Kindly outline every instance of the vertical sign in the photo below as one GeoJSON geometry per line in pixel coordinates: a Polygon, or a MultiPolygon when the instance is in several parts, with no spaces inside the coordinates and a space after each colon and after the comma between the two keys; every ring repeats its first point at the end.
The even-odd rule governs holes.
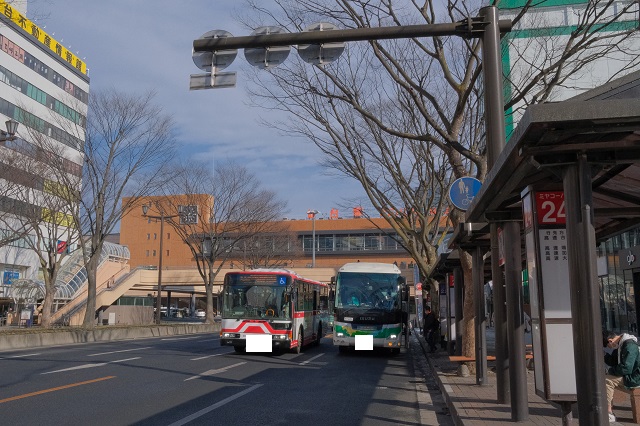
{"type": "Polygon", "coordinates": [[[534,357],[535,387],[537,395],[552,401],[576,401],[575,369],[574,365],[571,302],[566,234],[566,218],[563,191],[537,191],[529,186],[522,194],[522,204],[531,309],[532,337],[534,357]]]}

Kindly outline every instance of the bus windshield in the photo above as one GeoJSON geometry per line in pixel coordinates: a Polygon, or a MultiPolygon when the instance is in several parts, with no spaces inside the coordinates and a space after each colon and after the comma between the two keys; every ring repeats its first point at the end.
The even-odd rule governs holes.
{"type": "Polygon", "coordinates": [[[398,274],[376,273],[350,272],[341,272],[338,276],[336,286],[337,291],[336,304],[336,308],[349,308],[356,307],[375,308],[390,312],[400,308],[400,302],[398,274]]]}
{"type": "Polygon", "coordinates": [[[223,292],[223,310],[222,314],[223,318],[242,318],[255,319],[270,318],[291,319],[291,309],[290,297],[284,286],[277,286],[236,284],[237,285],[225,285],[223,292]]]}

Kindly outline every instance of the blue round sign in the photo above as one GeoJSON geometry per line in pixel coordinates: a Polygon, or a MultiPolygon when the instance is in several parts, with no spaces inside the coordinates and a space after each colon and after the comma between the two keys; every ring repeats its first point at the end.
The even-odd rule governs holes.
{"type": "Polygon", "coordinates": [[[475,178],[471,177],[463,177],[455,180],[449,189],[449,199],[455,207],[461,210],[466,211],[482,186],[482,182],[475,178]]]}

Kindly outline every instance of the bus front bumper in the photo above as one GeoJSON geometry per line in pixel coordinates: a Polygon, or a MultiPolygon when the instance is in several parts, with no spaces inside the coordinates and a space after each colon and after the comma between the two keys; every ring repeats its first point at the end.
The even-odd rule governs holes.
{"type": "MultiPolygon", "coordinates": [[[[247,334],[243,333],[230,333],[222,332],[220,339],[220,346],[232,346],[240,348],[246,348],[247,344],[246,343],[247,334]]],[[[291,348],[291,339],[285,334],[279,334],[275,335],[271,335],[272,339],[272,351],[287,350],[291,348]]]]}

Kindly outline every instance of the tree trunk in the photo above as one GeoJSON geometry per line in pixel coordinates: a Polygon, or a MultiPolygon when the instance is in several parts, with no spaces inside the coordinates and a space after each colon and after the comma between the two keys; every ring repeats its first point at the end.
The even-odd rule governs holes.
{"type": "Polygon", "coordinates": [[[55,279],[52,283],[50,278],[49,282],[45,282],[45,295],[40,315],[41,323],[41,327],[47,328],[51,326],[51,315],[53,304],[54,297],[55,293],[55,279]]]}
{"type": "Polygon", "coordinates": [[[464,281],[464,301],[463,308],[462,331],[462,356],[475,357],[475,307],[475,294],[472,275],[472,264],[471,255],[459,248],[461,266],[463,271],[464,281]]]}
{"type": "Polygon", "coordinates": [[[97,272],[98,262],[102,248],[97,250],[86,264],[87,280],[87,298],[86,309],[82,327],[89,328],[95,328],[96,323],[95,319],[96,305],[97,272]]]}

